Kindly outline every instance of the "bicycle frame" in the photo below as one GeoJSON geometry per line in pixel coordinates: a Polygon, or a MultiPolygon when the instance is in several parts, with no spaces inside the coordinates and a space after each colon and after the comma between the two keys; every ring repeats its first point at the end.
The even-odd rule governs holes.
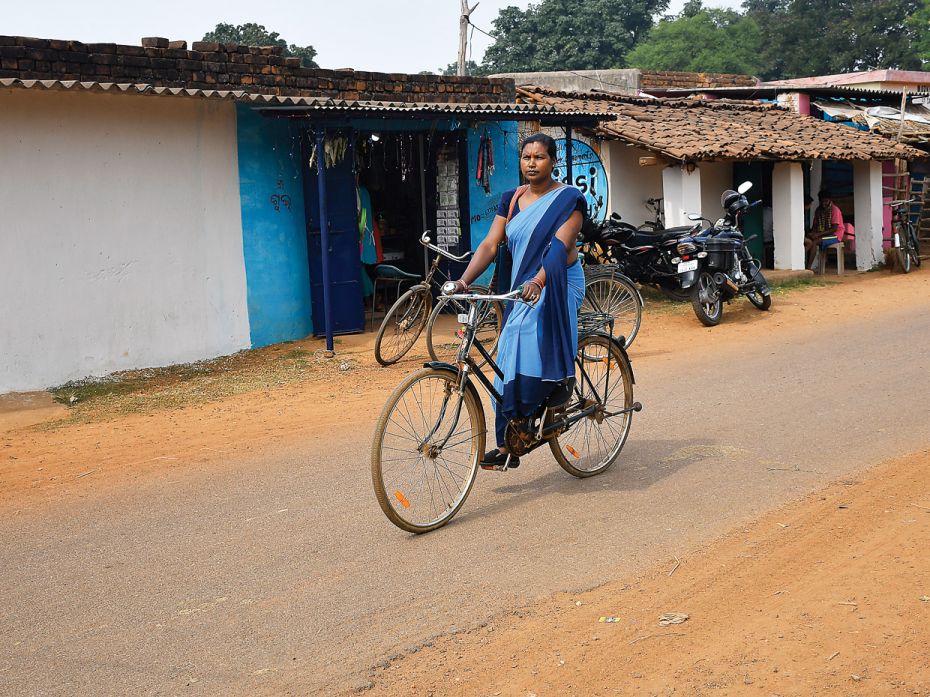
{"type": "MultiPolygon", "coordinates": [[[[472,373],[498,407],[502,404],[503,398],[492,382],[482,371],[471,355],[471,349],[475,348],[497,377],[503,379],[504,373],[476,335],[478,324],[478,303],[482,301],[516,301],[518,292],[505,295],[454,295],[448,297],[468,303],[469,309],[465,325],[465,335],[457,353],[455,365],[440,363],[428,363],[427,366],[456,372],[459,376],[457,391],[458,396],[455,415],[447,432],[439,443],[432,446],[440,452],[455,432],[466,392],[474,387],[469,377],[472,373]]],[[[536,437],[540,443],[557,431],[564,431],[579,421],[595,413],[606,401],[606,395],[602,398],[584,366],[584,362],[576,355],[575,360],[580,372],[582,384],[590,388],[594,398],[593,403],[552,423],[546,428],[541,427],[536,437]]],[[[450,394],[446,394],[435,425],[420,444],[422,449],[435,435],[447,412],[450,394]]],[[[605,385],[610,383],[611,362],[608,358],[605,379],[605,385]]],[[[602,335],[623,350],[622,345],[608,333],[602,335]]],[[[601,324],[609,324],[612,329],[613,317],[605,314],[601,324]]],[[[610,417],[633,410],[632,408],[603,414],[610,417]]],[[[578,400],[582,399],[583,393],[576,383],[575,395],[578,400]]]]}

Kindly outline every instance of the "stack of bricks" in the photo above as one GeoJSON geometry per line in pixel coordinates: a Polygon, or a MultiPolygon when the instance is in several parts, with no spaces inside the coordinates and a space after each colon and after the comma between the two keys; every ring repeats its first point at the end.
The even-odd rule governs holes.
{"type": "Polygon", "coordinates": [[[661,71],[643,70],[641,74],[641,89],[654,88],[702,88],[725,87],[754,87],[758,81],[749,75],[661,71]]]}
{"type": "Polygon", "coordinates": [[[283,56],[281,46],[254,47],[228,43],[194,42],[188,51],[186,41],[172,41],[159,37],[144,38],[140,46],[20,37],[0,36],[0,78],[116,83],[141,83],[153,86],[216,90],[242,90],[247,92],[288,96],[326,97],[339,99],[414,102],[500,103],[514,101],[513,80],[453,76],[390,74],[343,70],[301,68],[300,58],[283,56]]]}

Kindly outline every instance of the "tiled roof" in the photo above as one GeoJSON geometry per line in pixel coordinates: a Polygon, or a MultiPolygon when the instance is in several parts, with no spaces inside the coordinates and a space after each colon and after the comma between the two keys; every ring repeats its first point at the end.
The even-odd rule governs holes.
{"type": "Polygon", "coordinates": [[[601,123],[598,130],[603,136],[624,141],[659,153],[668,159],[680,162],[710,160],[756,160],[797,161],[815,159],[838,160],[862,160],[915,159],[925,157],[924,153],[911,147],[894,143],[885,138],[840,125],[825,122],[772,105],[724,100],[656,99],[631,97],[602,92],[557,92],[537,87],[518,87],[518,98],[531,103],[551,105],[561,109],[592,111],[616,116],[616,121],[601,123]]]}

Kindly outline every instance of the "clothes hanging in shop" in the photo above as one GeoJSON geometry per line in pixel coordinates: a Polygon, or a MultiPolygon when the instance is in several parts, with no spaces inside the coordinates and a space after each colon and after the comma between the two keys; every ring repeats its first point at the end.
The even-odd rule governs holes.
{"type": "Polygon", "coordinates": [[[476,180],[482,187],[487,194],[491,192],[490,178],[494,170],[494,157],[492,141],[490,136],[485,129],[479,140],[479,144],[476,173],[476,180]]]}
{"type": "MultiPolygon", "coordinates": [[[[383,251],[381,246],[380,231],[373,212],[370,192],[363,186],[358,186],[356,193],[359,233],[359,250],[361,263],[367,265],[374,265],[383,262],[383,251]]],[[[372,282],[367,273],[362,273],[363,295],[367,297],[373,292],[372,282]]]]}

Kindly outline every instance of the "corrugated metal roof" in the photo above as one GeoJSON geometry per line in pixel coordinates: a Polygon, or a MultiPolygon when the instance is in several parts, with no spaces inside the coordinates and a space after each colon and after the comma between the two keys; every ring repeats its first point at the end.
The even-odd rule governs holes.
{"type": "MultiPolygon", "coordinates": [[[[739,98],[773,98],[779,94],[791,92],[799,92],[822,97],[895,97],[900,99],[901,91],[890,89],[880,89],[846,86],[781,86],[764,84],[752,87],[672,88],[644,88],[644,91],[656,96],[682,96],[701,93],[716,94],[739,98]]],[[[921,90],[908,90],[908,95],[917,96],[926,93],[922,87],[921,90]]]]}
{"type": "Polygon", "coordinates": [[[597,116],[603,119],[603,114],[576,109],[563,110],[551,105],[516,103],[478,103],[456,102],[451,103],[347,100],[316,96],[291,96],[255,93],[242,90],[211,90],[155,86],[143,83],[127,83],[44,80],[25,80],[17,78],[0,78],[0,87],[49,90],[94,91],[162,96],[175,96],[214,99],[226,99],[251,103],[258,108],[304,110],[314,112],[383,112],[452,115],[492,115],[509,116],[528,115],[551,116],[597,116]]]}

